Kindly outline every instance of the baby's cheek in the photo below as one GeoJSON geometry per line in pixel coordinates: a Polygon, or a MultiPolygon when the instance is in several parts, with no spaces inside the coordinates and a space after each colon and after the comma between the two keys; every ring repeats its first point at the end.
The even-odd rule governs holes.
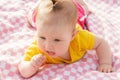
{"type": "Polygon", "coordinates": [[[56,50],[61,53],[65,53],[68,49],[68,46],[58,46],[60,47],[56,50]]]}
{"type": "Polygon", "coordinates": [[[39,40],[37,44],[39,48],[44,48],[45,45],[43,44],[45,43],[39,40]]]}

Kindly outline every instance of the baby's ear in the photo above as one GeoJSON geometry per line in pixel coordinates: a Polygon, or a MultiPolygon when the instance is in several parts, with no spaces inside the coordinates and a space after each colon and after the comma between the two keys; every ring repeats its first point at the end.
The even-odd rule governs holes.
{"type": "Polygon", "coordinates": [[[79,31],[78,29],[75,29],[72,34],[72,41],[74,39],[79,31]]]}

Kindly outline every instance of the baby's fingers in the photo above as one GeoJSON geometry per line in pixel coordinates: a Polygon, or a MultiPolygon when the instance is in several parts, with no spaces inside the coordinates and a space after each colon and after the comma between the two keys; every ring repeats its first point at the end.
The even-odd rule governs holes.
{"type": "Polygon", "coordinates": [[[46,57],[42,55],[38,55],[36,59],[36,63],[39,65],[42,65],[45,61],[46,57]]]}
{"type": "Polygon", "coordinates": [[[115,70],[111,67],[107,69],[107,73],[115,72],[113,71],[115,70]]]}
{"type": "Polygon", "coordinates": [[[98,70],[98,71],[103,72],[107,72],[107,69],[103,67],[99,67],[98,70]]]}
{"type": "Polygon", "coordinates": [[[36,58],[38,61],[39,62],[43,61],[47,58],[46,57],[40,54],[36,56],[36,58]]]}
{"type": "Polygon", "coordinates": [[[113,66],[105,65],[100,66],[98,67],[98,71],[102,72],[107,73],[113,72],[115,70],[111,67],[113,66]]]}
{"type": "Polygon", "coordinates": [[[31,64],[34,66],[38,67],[42,65],[45,61],[45,56],[44,56],[40,54],[33,56],[32,61],[31,59],[31,64]]]}

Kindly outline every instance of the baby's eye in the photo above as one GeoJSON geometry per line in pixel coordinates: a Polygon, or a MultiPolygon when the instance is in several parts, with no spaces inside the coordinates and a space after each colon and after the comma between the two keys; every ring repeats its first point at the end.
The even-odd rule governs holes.
{"type": "Polygon", "coordinates": [[[57,42],[62,41],[58,39],[55,39],[53,40],[57,42]]]}
{"type": "Polygon", "coordinates": [[[41,37],[39,38],[45,40],[47,38],[43,37],[41,37]]]}

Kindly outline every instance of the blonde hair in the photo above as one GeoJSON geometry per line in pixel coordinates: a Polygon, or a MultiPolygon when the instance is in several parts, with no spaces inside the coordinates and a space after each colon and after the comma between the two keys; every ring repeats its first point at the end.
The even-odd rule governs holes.
{"type": "Polygon", "coordinates": [[[63,19],[60,19],[64,22],[69,22],[69,24],[72,23],[76,23],[77,21],[77,12],[78,14],[76,6],[72,0],[41,0],[37,8],[37,12],[36,21],[39,19],[40,20],[44,20],[45,16],[46,18],[48,14],[56,14],[53,16],[57,16],[55,15],[60,16],[58,17],[63,19]]]}

